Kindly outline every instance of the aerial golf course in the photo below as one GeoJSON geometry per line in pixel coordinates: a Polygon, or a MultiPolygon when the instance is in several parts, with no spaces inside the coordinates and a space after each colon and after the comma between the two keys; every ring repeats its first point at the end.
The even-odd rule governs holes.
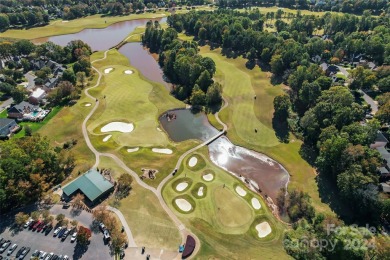
{"type": "MultiPolygon", "coordinates": [[[[211,162],[206,146],[184,157],[176,174],[162,186],[161,195],[168,207],[202,242],[197,257],[203,259],[216,258],[229,259],[252,258],[261,257],[267,259],[289,259],[282,246],[283,231],[289,227],[274,217],[261,196],[247,188],[244,183],[211,162]]],[[[200,144],[200,140],[189,140],[181,142],[173,142],[159,124],[159,117],[170,109],[185,108],[185,104],[171,96],[163,85],[149,80],[117,50],[108,50],[105,57],[103,50],[90,55],[93,66],[102,74],[99,82],[97,72],[86,88],[99,84],[87,92],[100,101],[99,105],[87,122],[88,136],[94,148],[101,153],[114,155],[139,176],[143,175],[142,169],[156,169],[155,178],[146,178],[142,181],[156,191],[159,185],[173,170],[181,155],[200,144]]],[[[214,79],[222,84],[224,97],[229,105],[219,113],[219,117],[228,127],[227,136],[233,143],[265,154],[281,163],[291,175],[289,186],[305,189],[310,195],[317,210],[330,212],[329,206],[321,203],[315,181],[315,172],[299,155],[300,142],[291,136],[288,144],[279,141],[272,127],[273,98],[283,92],[283,86],[273,86],[268,75],[257,67],[249,69],[245,66],[246,60],[242,58],[229,59],[222,55],[219,49],[213,50],[206,46],[200,48],[200,53],[213,59],[218,70],[214,79]]],[[[115,205],[124,215],[138,245],[175,251],[181,242],[180,232],[157,198],[155,193],[143,187],[134,180],[130,195],[115,205]]],[[[72,150],[78,162],[73,177],[93,166],[94,155],[88,148],[82,134],[83,121],[96,105],[96,100],[87,97],[84,92],[77,104],[64,108],[37,132],[49,137],[53,145],[62,144],[72,139],[79,141],[72,150]]],[[[79,23],[55,21],[47,27],[47,31],[41,28],[32,29],[23,34],[13,34],[17,38],[30,39],[54,35],[55,30],[61,34],[77,32],[94,24],[99,29],[113,23],[134,18],[149,18],[161,16],[161,14],[149,14],[142,16],[107,18],[107,24],[103,18],[82,18],[79,23]]],[[[125,171],[114,159],[101,155],[98,168],[112,168],[115,178],[125,171]]],[[[211,113],[208,118],[218,130],[222,127],[211,113]]]]}

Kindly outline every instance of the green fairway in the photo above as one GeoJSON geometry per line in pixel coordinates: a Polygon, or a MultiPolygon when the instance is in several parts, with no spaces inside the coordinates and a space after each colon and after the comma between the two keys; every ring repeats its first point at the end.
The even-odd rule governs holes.
{"type": "MultiPolygon", "coordinates": [[[[98,88],[90,90],[90,93],[101,100],[100,106],[88,122],[88,129],[91,140],[96,148],[100,151],[116,153],[127,165],[141,175],[141,168],[153,169],[157,169],[159,172],[154,180],[145,179],[145,182],[157,188],[160,181],[173,170],[178,157],[184,152],[199,143],[198,141],[187,141],[179,144],[170,141],[166,133],[160,128],[158,117],[164,112],[170,109],[184,107],[185,104],[171,96],[162,85],[147,80],[133,67],[131,67],[127,58],[115,50],[110,50],[107,54],[107,58],[94,64],[103,74],[102,81],[98,88]],[[131,133],[111,132],[101,133],[101,127],[108,123],[120,121],[134,124],[134,129],[131,133]],[[164,154],[152,152],[152,148],[167,148],[172,150],[173,154],[164,154]],[[127,152],[128,148],[137,148],[140,150],[133,152],[127,152]],[[104,142],[103,139],[109,135],[113,135],[108,141],[104,142]],[[130,69],[134,73],[129,75],[123,72],[130,69]],[[104,73],[107,68],[114,68],[108,73],[104,73]]],[[[92,59],[96,59],[102,56],[100,52],[93,54],[92,59]]]]}
{"type": "Polygon", "coordinates": [[[208,152],[206,146],[185,158],[177,175],[165,185],[162,192],[164,199],[184,222],[201,240],[201,249],[197,256],[201,259],[238,259],[244,255],[248,259],[254,259],[258,257],[260,251],[263,259],[289,259],[284,251],[281,242],[284,226],[276,220],[260,196],[250,191],[238,180],[226,172],[212,164],[208,158],[208,152]],[[255,230],[255,226],[263,221],[267,221],[271,225],[272,233],[263,238],[259,238],[255,230]],[[186,162],[194,155],[203,159],[205,164],[202,169],[194,170],[186,162]],[[175,205],[175,199],[186,199],[194,208],[188,212],[184,212],[175,205]],[[247,191],[246,197],[241,197],[235,190],[235,185],[239,185],[247,191]],[[261,209],[256,211],[251,204],[251,198],[256,198],[260,201],[261,209]],[[208,173],[213,173],[213,179],[207,182],[202,176],[208,173]],[[180,183],[188,183],[188,187],[181,191],[176,190],[180,183]],[[198,196],[199,187],[204,187],[202,196],[198,196]]]}
{"type": "Polygon", "coordinates": [[[0,37],[16,38],[21,39],[34,39],[43,37],[47,37],[57,35],[76,33],[84,29],[95,29],[105,28],[115,23],[130,20],[148,18],[163,17],[169,14],[162,11],[160,11],[156,13],[133,14],[125,16],[108,16],[104,17],[101,15],[94,15],[86,17],[68,21],[67,22],[60,20],[51,21],[49,25],[43,27],[39,27],[33,28],[26,30],[25,29],[19,30],[8,30],[3,33],[0,33],[0,37]]]}
{"type": "MultiPolygon", "coordinates": [[[[229,104],[220,114],[221,120],[227,124],[229,128],[227,134],[230,140],[235,144],[264,153],[279,162],[287,169],[290,174],[290,180],[289,187],[293,188],[297,188],[309,193],[312,198],[314,206],[318,211],[333,214],[329,206],[321,201],[316,180],[316,175],[315,170],[300,156],[300,149],[302,142],[291,135],[289,144],[279,142],[272,127],[273,107],[273,100],[275,96],[283,93],[282,86],[273,86],[270,82],[270,74],[262,71],[258,66],[250,70],[245,65],[247,60],[241,57],[230,59],[223,57],[220,53],[220,49],[212,50],[207,46],[203,46],[201,49],[201,55],[213,58],[217,65],[217,72],[215,79],[223,85],[223,96],[228,100],[229,104]],[[258,132],[256,134],[253,128],[257,128],[258,132]],[[253,98],[256,94],[256,100],[253,98]]],[[[209,114],[208,116],[211,123],[217,128],[221,128],[213,115],[209,114]]]]}
{"type": "MultiPolygon", "coordinates": [[[[124,216],[130,228],[136,243],[141,246],[145,246],[149,248],[155,248],[169,250],[176,250],[181,241],[181,237],[179,233],[178,229],[161,206],[156,196],[150,191],[143,188],[134,181],[133,181],[130,195],[121,201],[118,208],[124,216]]],[[[110,158],[102,157],[98,168],[109,168],[114,172],[114,176],[117,178],[124,171],[110,158]]]]}

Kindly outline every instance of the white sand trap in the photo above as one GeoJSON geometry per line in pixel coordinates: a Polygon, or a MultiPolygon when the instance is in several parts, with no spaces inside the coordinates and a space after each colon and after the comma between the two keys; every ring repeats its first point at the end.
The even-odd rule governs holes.
{"type": "Polygon", "coordinates": [[[162,132],[162,130],[158,127],[157,126],[157,131],[162,132]]]}
{"type": "Polygon", "coordinates": [[[270,226],[268,222],[263,222],[261,223],[257,225],[256,224],[256,229],[258,232],[258,236],[261,238],[265,237],[271,233],[271,231],[272,231],[270,226]]]}
{"type": "Polygon", "coordinates": [[[103,140],[103,142],[107,142],[112,136],[113,135],[107,135],[103,140]]]}
{"type": "Polygon", "coordinates": [[[176,204],[182,211],[187,212],[191,210],[192,208],[191,204],[186,200],[184,199],[176,199],[175,202],[176,204]]]}
{"type": "Polygon", "coordinates": [[[134,130],[134,126],[132,123],[116,122],[112,122],[108,124],[101,128],[101,132],[105,132],[118,131],[124,133],[129,133],[133,131],[134,130]]]}
{"type": "Polygon", "coordinates": [[[246,196],[247,192],[242,188],[239,186],[237,186],[236,189],[235,189],[238,194],[243,197],[246,196]]]}
{"type": "Polygon", "coordinates": [[[198,196],[201,197],[204,195],[203,191],[204,187],[202,187],[204,186],[200,187],[197,193],[198,196]]]}
{"type": "Polygon", "coordinates": [[[253,208],[257,210],[261,208],[261,205],[258,199],[257,198],[253,198],[251,199],[251,203],[253,207],[253,208]]]}
{"type": "Polygon", "coordinates": [[[127,149],[127,151],[128,153],[135,152],[139,150],[139,147],[134,147],[136,148],[131,148],[127,149]]]}
{"type": "Polygon", "coordinates": [[[156,148],[152,148],[152,151],[156,153],[168,154],[172,154],[174,152],[170,149],[164,149],[156,148]]]}
{"type": "Polygon", "coordinates": [[[190,167],[194,167],[197,163],[198,159],[194,156],[190,158],[189,163],[188,163],[190,167]]]}
{"type": "Polygon", "coordinates": [[[67,20],[63,20],[62,23],[66,23],[70,21],[67,20]]]}
{"type": "Polygon", "coordinates": [[[91,103],[87,103],[83,106],[87,107],[91,106],[91,103]]]}
{"type": "Polygon", "coordinates": [[[133,71],[131,70],[127,70],[125,71],[124,72],[124,73],[129,75],[133,74],[133,71]]]}
{"type": "Polygon", "coordinates": [[[179,183],[176,187],[177,192],[178,191],[182,191],[186,189],[188,187],[188,183],[186,182],[181,182],[183,183],[179,183]]]}
{"type": "Polygon", "coordinates": [[[210,174],[203,175],[203,179],[206,181],[212,181],[214,178],[213,174],[209,173],[210,174]]]}
{"type": "Polygon", "coordinates": [[[113,69],[114,68],[108,68],[104,70],[105,75],[106,74],[110,73],[113,69]]]}

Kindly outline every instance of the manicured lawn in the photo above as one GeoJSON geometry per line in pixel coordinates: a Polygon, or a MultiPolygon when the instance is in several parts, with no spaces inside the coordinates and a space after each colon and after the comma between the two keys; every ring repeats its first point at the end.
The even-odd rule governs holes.
{"type": "MultiPolygon", "coordinates": [[[[318,211],[333,214],[328,205],[323,203],[319,195],[315,170],[300,156],[300,149],[302,142],[298,140],[293,136],[290,136],[290,143],[287,144],[279,142],[275,135],[272,125],[273,110],[273,100],[276,95],[283,93],[282,87],[271,85],[268,73],[262,72],[258,66],[251,70],[246,67],[246,60],[240,57],[233,59],[229,59],[221,55],[219,50],[215,50],[211,51],[208,46],[201,47],[201,54],[213,58],[217,66],[217,71],[215,79],[223,84],[223,95],[229,101],[229,106],[220,112],[220,117],[229,127],[227,135],[234,144],[238,145],[264,153],[282,164],[288,171],[290,175],[290,180],[289,187],[293,188],[297,188],[309,193],[312,198],[314,205],[318,211]],[[257,128],[258,132],[256,134],[253,128],[257,128]],[[253,98],[256,94],[256,100],[253,98]]],[[[220,129],[220,127],[213,115],[209,115],[210,122],[220,129]]]]}
{"type": "MultiPolygon", "coordinates": [[[[179,156],[184,152],[197,144],[197,141],[189,141],[178,144],[170,141],[166,133],[162,130],[158,121],[158,117],[164,112],[170,109],[184,107],[184,104],[170,95],[162,85],[148,81],[133,67],[131,67],[127,58],[114,49],[108,52],[107,59],[97,62],[94,65],[104,74],[100,87],[89,92],[101,100],[100,106],[88,123],[88,128],[91,140],[96,148],[100,151],[111,152],[116,153],[131,168],[141,175],[141,168],[156,169],[159,171],[155,180],[144,180],[150,185],[157,187],[162,178],[172,171],[179,156]],[[100,131],[101,127],[108,123],[117,121],[134,123],[134,130],[130,133],[111,132],[103,133],[100,131]],[[167,148],[172,150],[174,154],[168,155],[151,152],[151,148],[167,148]],[[126,149],[136,147],[140,147],[138,151],[130,153],[126,149]],[[130,69],[135,73],[128,75],[123,72],[130,69]],[[113,136],[107,141],[103,143],[103,140],[109,134],[113,136]],[[107,74],[103,71],[108,68],[114,68],[111,72],[107,74]]],[[[100,57],[101,53],[97,53],[92,56],[93,59],[100,57]]]]}
{"type": "Polygon", "coordinates": [[[167,13],[161,11],[156,13],[133,14],[125,16],[112,16],[103,17],[100,15],[95,15],[73,20],[66,22],[59,20],[52,21],[49,25],[42,27],[33,28],[28,30],[8,30],[5,32],[0,34],[0,37],[4,37],[24,39],[34,39],[44,37],[74,33],[78,32],[84,29],[97,28],[104,28],[110,25],[118,22],[137,19],[159,17],[163,17],[163,14],[167,15],[167,13]]]}
{"type": "Polygon", "coordinates": [[[201,248],[197,258],[202,259],[244,259],[257,259],[261,253],[261,259],[288,259],[281,242],[284,226],[274,218],[260,196],[250,191],[238,180],[209,161],[207,147],[203,148],[185,158],[177,175],[164,186],[162,194],[166,202],[182,220],[201,240],[201,248]],[[189,198],[193,204],[194,210],[189,213],[181,212],[174,203],[176,198],[189,198]],[[264,238],[260,239],[253,227],[265,220],[271,225],[272,233],[264,238]],[[204,159],[205,165],[195,170],[188,166],[188,161],[194,154],[204,159]],[[257,198],[261,204],[261,210],[255,210],[250,202],[253,197],[257,198]],[[182,192],[176,190],[177,185],[182,182],[187,182],[191,185],[182,192]],[[234,189],[238,185],[248,192],[245,197],[240,197],[234,189]],[[214,174],[214,179],[206,182],[201,176],[210,172],[214,174]],[[205,186],[203,198],[196,195],[200,186],[205,186]]]}
{"type": "MultiPolygon", "coordinates": [[[[145,246],[151,248],[159,248],[169,250],[176,250],[181,242],[181,237],[177,228],[163,209],[160,204],[156,196],[152,192],[141,187],[133,179],[132,188],[128,197],[120,201],[119,209],[125,217],[133,235],[136,243],[140,246],[145,246]]],[[[123,171],[111,158],[101,157],[99,168],[110,168],[114,173],[115,178],[118,178],[123,171]]]]}

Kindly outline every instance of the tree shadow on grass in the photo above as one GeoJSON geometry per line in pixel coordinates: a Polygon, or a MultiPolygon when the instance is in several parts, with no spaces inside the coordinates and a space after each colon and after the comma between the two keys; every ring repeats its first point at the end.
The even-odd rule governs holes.
{"type": "Polygon", "coordinates": [[[300,148],[299,153],[302,158],[312,166],[314,167],[315,165],[315,161],[318,155],[318,153],[316,149],[313,146],[303,143],[300,148]]]}
{"type": "Polygon", "coordinates": [[[317,175],[316,180],[319,191],[320,198],[322,203],[328,204],[332,210],[347,224],[354,224],[356,220],[352,213],[351,205],[344,203],[340,197],[337,190],[336,184],[334,183],[325,176],[321,174],[317,175]]]}
{"type": "Polygon", "coordinates": [[[289,130],[287,121],[283,121],[275,117],[275,114],[272,120],[272,125],[275,132],[276,136],[280,142],[287,143],[289,142],[289,130]]]}
{"type": "Polygon", "coordinates": [[[255,60],[248,60],[245,65],[247,69],[251,70],[255,68],[256,64],[257,65],[255,60]]]}

